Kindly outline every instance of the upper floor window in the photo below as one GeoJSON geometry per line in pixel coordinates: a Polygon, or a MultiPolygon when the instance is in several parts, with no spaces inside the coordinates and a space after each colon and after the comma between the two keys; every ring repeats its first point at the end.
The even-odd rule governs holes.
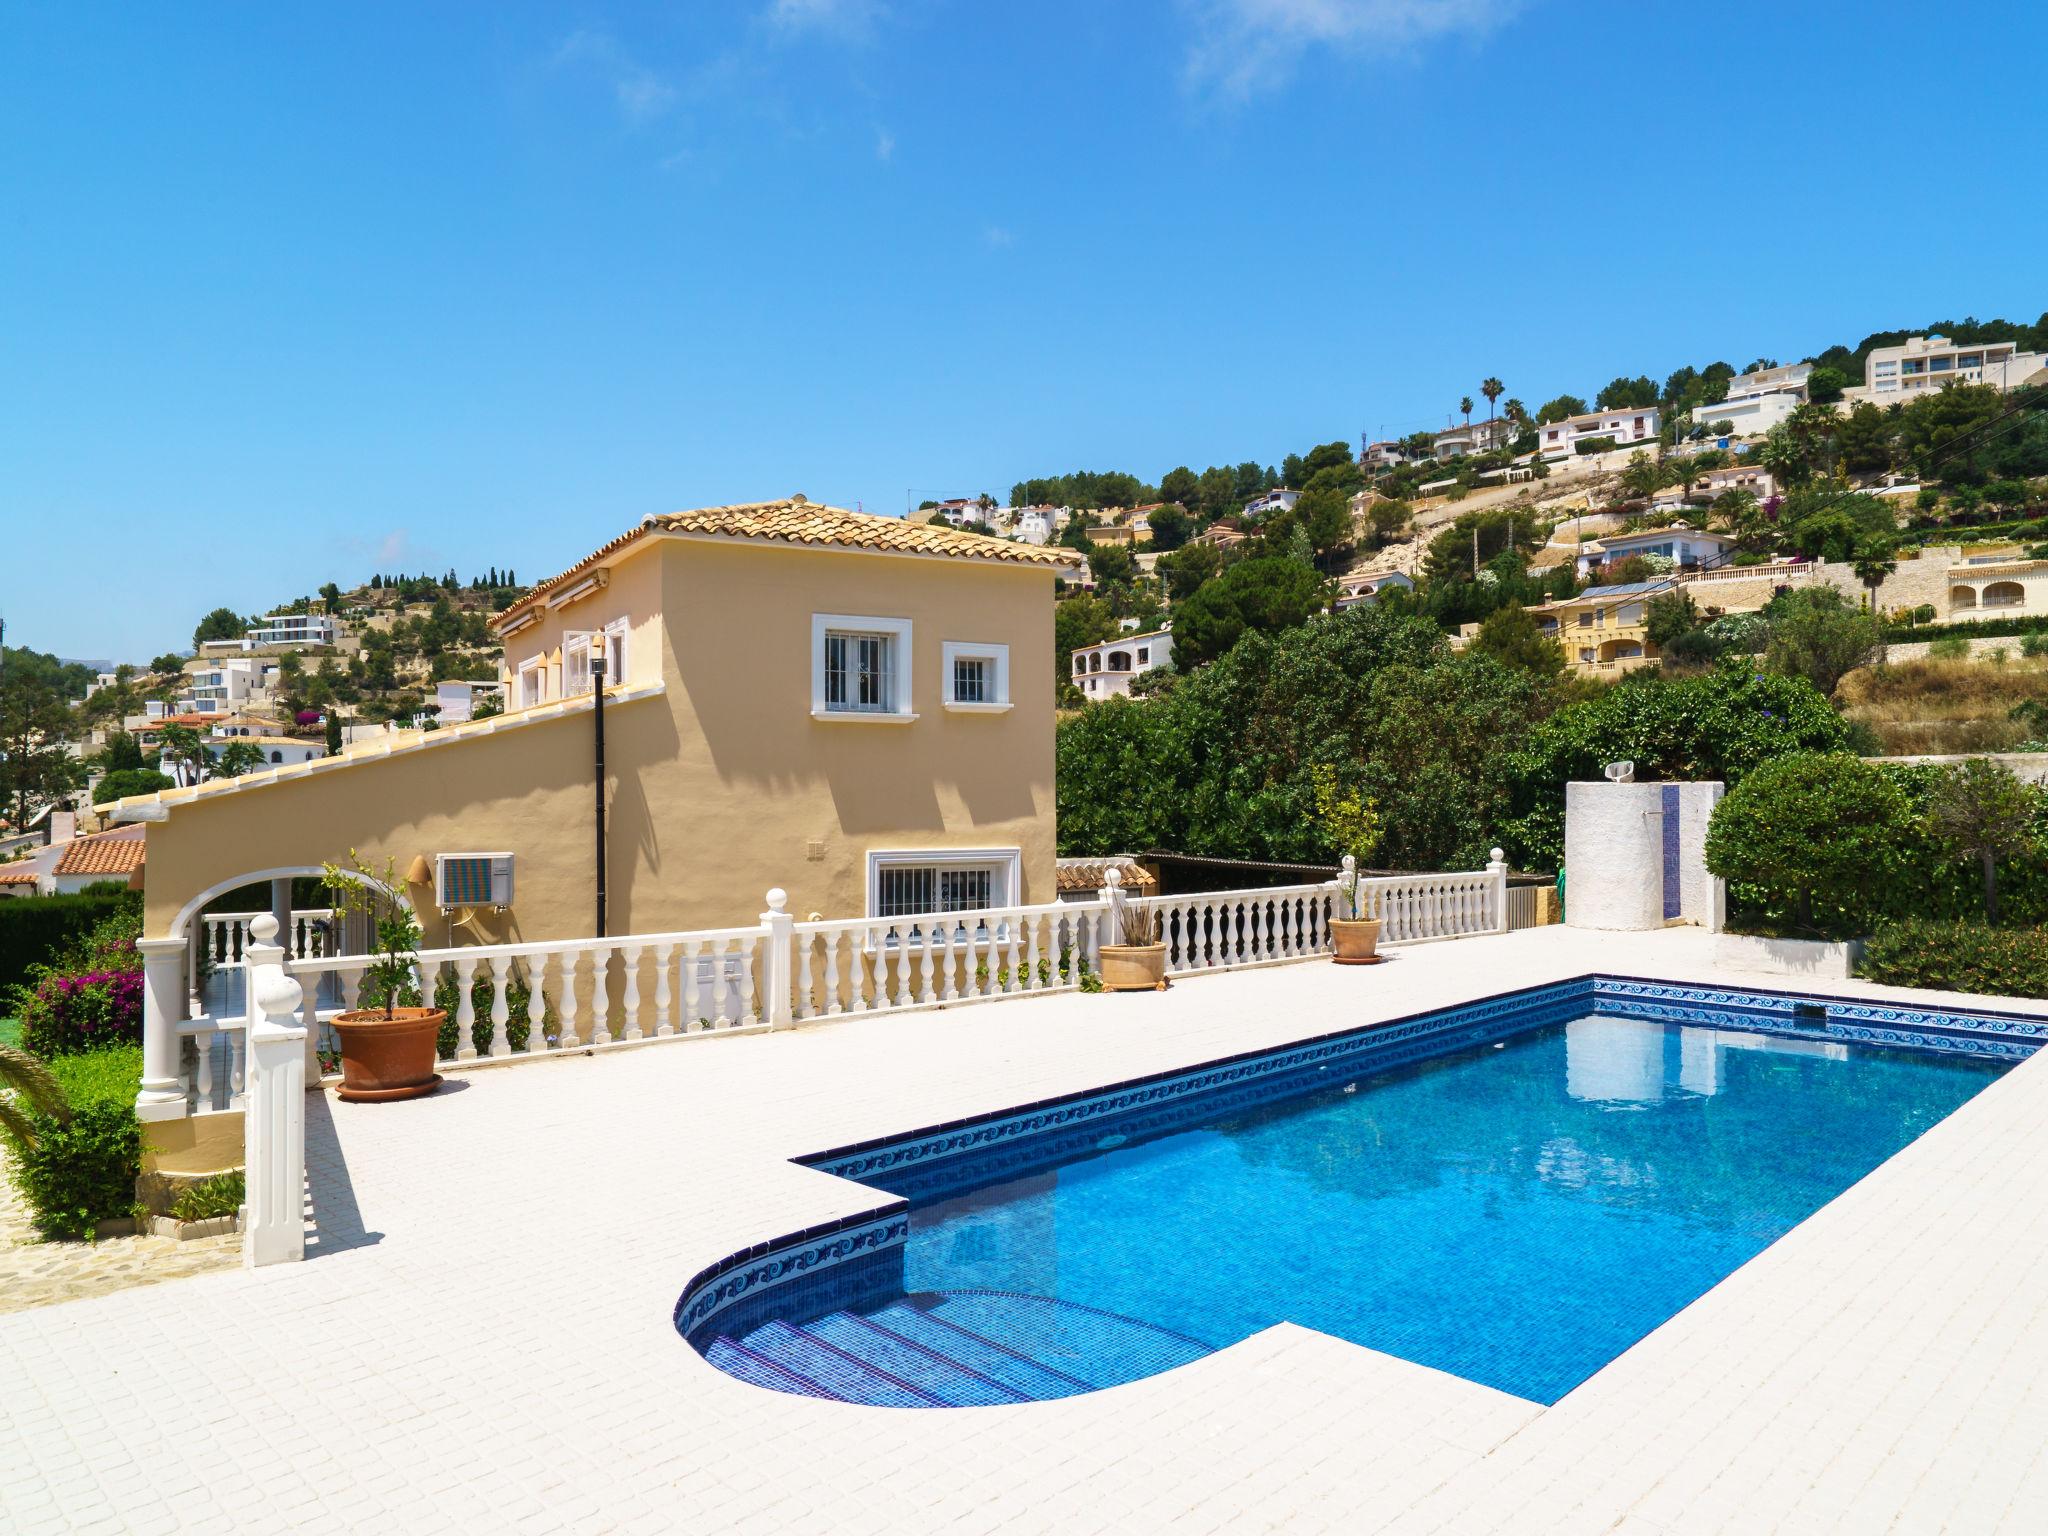
{"type": "MultiPolygon", "coordinates": [[[[947,709],[991,712],[1007,710],[1010,706],[1009,649],[1007,645],[948,641],[942,645],[944,702],[947,709]]],[[[1081,659],[1076,656],[1077,669],[1081,659]]]]}
{"type": "Polygon", "coordinates": [[[911,681],[911,624],[908,620],[840,615],[813,615],[812,713],[815,717],[904,721],[913,719],[911,681]]]}
{"type": "Polygon", "coordinates": [[[590,632],[573,631],[565,633],[563,646],[562,677],[562,695],[566,698],[578,697],[590,693],[592,684],[592,653],[590,632]]]}
{"type": "Polygon", "coordinates": [[[547,666],[543,658],[536,658],[521,665],[518,676],[518,708],[530,708],[545,702],[547,666]]]}

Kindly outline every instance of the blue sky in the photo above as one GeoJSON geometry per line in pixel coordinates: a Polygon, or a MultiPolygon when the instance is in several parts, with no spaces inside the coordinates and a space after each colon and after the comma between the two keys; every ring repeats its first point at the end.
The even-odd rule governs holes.
{"type": "Polygon", "coordinates": [[[1321,440],[1437,425],[1491,372],[1527,403],[1690,362],[1796,356],[1872,330],[1967,314],[2032,318],[2048,307],[2041,10],[1997,4],[1566,5],[1547,0],[1146,0],[994,6],[959,0],[709,0],[674,5],[155,7],[10,5],[0,16],[0,602],[10,644],[139,660],[187,642],[197,615],[221,603],[244,611],[380,568],[555,571],[649,511],[790,493],[883,511],[1056,471],[1278,459],[1321,440]]]}

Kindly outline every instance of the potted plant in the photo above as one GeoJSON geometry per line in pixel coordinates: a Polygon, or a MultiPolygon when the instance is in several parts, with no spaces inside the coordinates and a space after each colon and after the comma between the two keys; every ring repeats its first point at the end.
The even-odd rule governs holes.
{"type": "Polygon", "coordinates": [[[1107,991],[1165,990],[1166,946],[1161,936],[1158,915],[1153,909],[1132,910],[1119,904],[1120,943],[1101,945],[1099,951],[1101,989],[1107,991]]]}
{"type": "MultiPolygon", "coordinates": [[[[346,1101],[373,1102],[414,1098],[433,1093],[442,1082],[436,1067],[438,1034],[446,1015],[443,1009],[403,1004],[402,998],[418,999],[421,993],[415,976],[421,931],[411,909],[394,902],[383,902],[358,856],[351,850],[352,872],[328,863],[324,875],[338,908],[368,916],[375,930],[375,960],[365,969],[361,999],[368,1007],[339,1014],[330,1020],[340,1039],[343,1082],[337,1095],[346,1101]]],[[[396,862],[388,862],[383,881],[385,889],[397,889],[396,862]]]]}
{"type": "Polygon", "coordinates": [[[1342,789],[1331,765],[1317,765],[1311,773],[1318,821],[1343,854],[1343,869],[1331,922],[1333,958],[1337,964],[1364,965],[1381,963],[1385,959],[1377,954],[1380,919],[1368,917],[1357,866],[1369,856],[1380,840],[1381,824],[1375,802],[1356,791],[1342,789]]]}

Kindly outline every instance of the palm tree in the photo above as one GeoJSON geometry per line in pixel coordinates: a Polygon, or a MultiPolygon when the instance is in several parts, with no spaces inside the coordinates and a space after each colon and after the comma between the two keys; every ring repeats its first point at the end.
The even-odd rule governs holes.
{"type": "Polygon", "coordinates": [[[1491,425],[1494,419],[1494,404],[1504,391],[1504,386],[1498,378],[1489,376],[1482,382],[1481,393],[1487,398],[1489,405],[1489,423],[1491,436],[1491,425]]]}
{"type": "Polygon", "coordinates": [[[1529,420],[1526,408],[1519,399],[1510,397],[1501,408],[1501,414],[1519,430],[1525,430],[1529,420]]]}
{"type": "Polygon", "coordinates": [[[0,1128],[21,1145],[32,1145],[35,1140],[35,1128],[30,1117],[38,1113],[65,1123],[70,1119],[70,1106],[64,1091],[41,1061],[16,1048],[0,1045],[0,1128]]]}
{"type": "Polygon", "coordinates": [[[1470,396],[1461,397],[1459,408],[1465,417],[1465,425],[1469,429],[1470,416],[1474,408],[1474,403],[1470,396]]]}
{"type": "Polygon", "coordinates": [[[1866,605],[1875,613],[1875,594],[1886,578],[1896,570],[1897,562],[1893,540],[1877,534],[1856,547],[1852,553],[1852,565],[1855,573],[1866,589],[1866,605]]]}

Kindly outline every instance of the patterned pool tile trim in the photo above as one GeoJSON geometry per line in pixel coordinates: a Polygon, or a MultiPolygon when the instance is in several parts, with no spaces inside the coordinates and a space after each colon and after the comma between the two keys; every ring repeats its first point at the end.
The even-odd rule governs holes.
{"type": "Polygon", "coordinates": [[[686,1286],[673,1314],[676,1328],[686,1337],[694,1337],[713,1317],[771,1286],[801,1278],[906,1243],[910,1225],[907,1203],[899,1199],[870,1211],[856,1214],[834,1224],[784,1236],[733,1255],[698,1273],[686,1286]]]}

